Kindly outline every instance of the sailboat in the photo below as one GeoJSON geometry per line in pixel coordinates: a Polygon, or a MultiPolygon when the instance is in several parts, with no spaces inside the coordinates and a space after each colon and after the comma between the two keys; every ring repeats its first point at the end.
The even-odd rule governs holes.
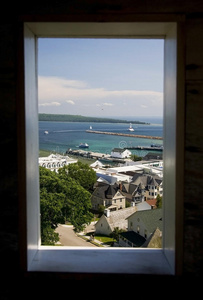
{"type": "Polygon", "coordinates": [[[130,124],[130,125],[128,129],[128,131],[134,131],[134,130],[131,123],[130,124]]]}

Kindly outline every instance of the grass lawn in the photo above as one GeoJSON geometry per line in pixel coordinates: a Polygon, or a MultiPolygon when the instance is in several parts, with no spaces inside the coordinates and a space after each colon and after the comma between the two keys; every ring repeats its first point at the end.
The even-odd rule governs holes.
{"type": "Polygon", "coordinates": [[[108,236],[102,235],[95,235],[95,239],[101,241],[103,243],[110,245],[114,242],[114,239],[108,236]]]}
{"type": "Polygon", "coordinates": [[[39,150],[39,157],[46,157],[50,155],[51,153],[51,151],[45,150],[39,150]]]}

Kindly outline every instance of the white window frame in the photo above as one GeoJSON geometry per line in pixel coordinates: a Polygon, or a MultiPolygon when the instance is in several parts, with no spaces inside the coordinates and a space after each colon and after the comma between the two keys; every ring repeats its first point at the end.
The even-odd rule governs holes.
{"type": "Polygon", "coordinates": [[[68,23],[32,22],[24,23],[20,34],[19,51],[18,55],[19,61],[18,92],[18,124],[19,146],[18,156],[19,162],[19,200],[21,212],[20,221],[21,242],[20,242],[22,266],[26,272],[35,271],[43,272],[94,273],[151,274],[165,274],[178,275],[182,274],[183,210],[183,186],[184,164],[184,41],[182,32],[183,24],[180,20],[164,16],[160,22],[160,15],[158,22],[152,21],[147,16],[147,22],[119,22],[87,22],[82,23],[78,22],[68,23]],[[165,38],[164,55],[164,170],[163,241],[163,249],[99,248],[61,247],[40,246],[40,215],[39,202],[38,135],[37,68],[37,37],[60,37],[135,38],[165,38]]]}

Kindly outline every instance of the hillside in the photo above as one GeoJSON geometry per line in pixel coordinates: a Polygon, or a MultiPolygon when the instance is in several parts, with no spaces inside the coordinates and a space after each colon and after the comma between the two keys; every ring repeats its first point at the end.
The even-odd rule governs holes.
{"type": "Polygon", "coordinates": [[[150,124],[148,123],[142,122],[134,120],[130,121],[118,119],[107,118],[89,117],[78,115],[74,115],[56,114],[41,114],[40,112],[39,117],[39,121],[49,121],[68,122],[93,122],[112,123],[123,123],[142,124],[150,124]]]}

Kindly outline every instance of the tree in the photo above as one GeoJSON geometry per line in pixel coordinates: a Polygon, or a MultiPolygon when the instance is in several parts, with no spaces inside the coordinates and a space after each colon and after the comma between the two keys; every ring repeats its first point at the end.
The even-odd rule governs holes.
{"type": "Polygon", "coordinates": [[[69,165],[59,169],[59,174],[63,175],[65,179],[66,178],[69,177],[75,179],[78,183],[79,184],[88,191],[92,192],[93,190],[94,183],[95,183],[97,179],[96,172],[87,164],[80,162],[76,162],[78,163],[70,164],[69,165]]]}
{"type": "Polygon", "coordinates": [[[98,206],[98,210],[99,214],[103,214],[105,209],[105,206],[101,204],[98,206]]]}
{"type": "Polygon", "coordinates": [[[136,161],[141,161],[142,159],[142,157],[140,157],[134,154],[130,154],[132,155],[130,156],[131,160],[136,161]]]}
{"type": "Polygon", "coordinates": [[[42,244],[51,245],[55,244],[59,239],[58,234],[54,232],[59,223],[64,223],[64,218],[62,209],[64,205],[65,197],[63,193],[63,189],[59,180],[55,172],[52,172],[40,166],[40,203],[41,225],[41,240],[42,244]]]}
{"type": "Polygon", "coordinates": [[[113,231],[110,235],[110,238],[111,236],[114,240],[118,241],[119,239],[119,234],[125,230],[119,229],[119,227],[115,227],[113,231]]]}
{"type": "Polygon", "coordinates": [[[162,206],[162,195],[161,197],[158,193],[156,200],[156,204],[157,208],[161,208],[162,206]]]}
{"type": "Polygon", "coordinates": [[[74,226],[74,231],[80,231],[84,229],[85,224],[89,224],[93,216],[90,211],[91,207],[91,194],[85,188],[80,185],[79,180],[77,181],[73,178],[71,178],[70,174],[65,167],[57,173],[44,168],[40,166],[40,199],[41,221],[41,234],[42,244],[55,244],[58,240],[58,236],[55,230],[59,223],[64,223],[68,219],[74,226]]]}
{"type": "Polygon", "coordinates": [[[68,218],[73,225],[76,232],[82,231],[84,229],[85,225],[86,224],[90,224],[90,223],[92,219],[93,215],[90,211],[91,207],[91,194],[80,185],[72,178],[68,177],[67,179],[66,177],[66,188],[65,193],[66,199],[64,203],[64,209],[66,209],[66,213],[64,213],[64,215],[66,214],[66,218],[68,218]]]}

